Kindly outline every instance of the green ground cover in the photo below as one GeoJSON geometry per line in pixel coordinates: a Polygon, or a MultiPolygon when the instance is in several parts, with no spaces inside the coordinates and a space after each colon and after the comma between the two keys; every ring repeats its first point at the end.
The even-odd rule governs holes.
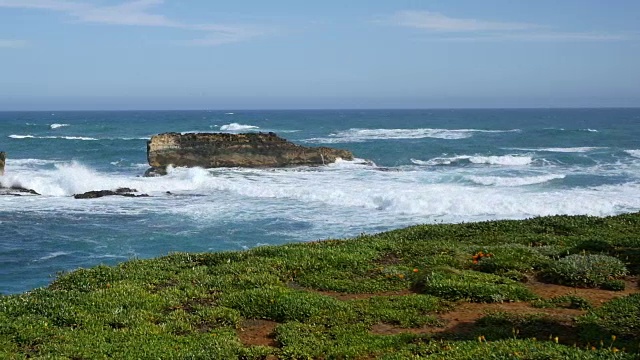
{"type": "Polygon", "coordinates": [[[626,278],[640,275],[640,213],[605,218],[557,216],[518,221],[495,221],[479,223],[424,225],[350,239],[263,247],[241,252],[178,254],[147,260],[133,260],[114,266],[98,266],[59,275],[49,287],[18,295],[0,296],[0,359],[44,359],[233,359],[281,358],[286,359],[408,359],[640,359],[640,294],[627,295],[598,306],[576,295],[542,299],[526,284],[533,280],[582,287],[623,290],[626,278]],[[478,318],[472,331],[444,332],[424,330],[446,326],[441,316],[468,302],[495,304],[526,301],[542,313],[514,315],[497,312],[478,318]],[[275,322],[271,346],[244,344],[239,336],[247,319],[262,319],[275,322]],[[568,324],[544,313],[545,309],[581,309],[584,313],[568,324]],[[395,330],[384,334],[373,330],[382,324],[395,330]]]}

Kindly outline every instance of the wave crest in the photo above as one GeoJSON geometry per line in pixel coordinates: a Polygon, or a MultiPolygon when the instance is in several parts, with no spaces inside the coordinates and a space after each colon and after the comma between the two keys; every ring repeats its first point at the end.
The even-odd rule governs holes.
{"type": "Polygon", "coordinates": [[[527,176],[521,177],[511,177],[489,176],[469,176],[466,178],[477,184],[481,185],[492,186],[513,187],[531,185],[545,183],[553,180],[564,179],[566,175],[554,174],[550,174],[548,175],[527,176]]]}
{"type": "Polygon", "coordinates": [[[260,128],[258,126],[241,124],[237,123],[231,123],[229,124],[220,126],[220,130],[223,131],[242,131],[255,130],[260,128]]]}
{"type": "Polygon", "coordinates": [[[470,138],[476,133],[493,133],[516,132],[521,130],[516,129],[512,130],[492,130],[470,129],[436,129],[430,128],[408,129],[367,129],[353,128],[348,130],[336,132],[328,137],[306,139],[305,142],[316,143],[338,143],[361,142],[372,140],[387,140],[410,139],[432,138],[439,139],[454,140],[470,138]]]}
{"type": "Polygon", "coordinates": [[[625,150],[625,152],[633,157],[640,158],[640,150],[625,150]]]}
{"type": "Polygon", "coordinates": [[[439,157],[425,161],[416,159],[411,159],[411,162],[417,165],[429,166],[448,165],[464,163],[481,164],[493,165],[512,166],[522,166],[531,164],[534,159],[530,156],[510,155],[494,156],[474,156],[462,155],[464,156],[444,157],[439,157]]]}
{"type": "Polygon", "coordinates": [[[89,137],[71,136],[45,136],[23,135],[17,135],[13,134],[8,136],[9,138],[18,139],[57,139],[74,140],[91,141],[95,141],[99,139],[89,137]]]}
{"type": "Polygon", "coordinates": [[[555,147],[551,148],[509,148],[512,150],[528,151],[541,152],[547,152],[568,153],[583,153],[601,149],[606,149],[606,147],[565,147],[567,148],[559,147],[555,147]]]}

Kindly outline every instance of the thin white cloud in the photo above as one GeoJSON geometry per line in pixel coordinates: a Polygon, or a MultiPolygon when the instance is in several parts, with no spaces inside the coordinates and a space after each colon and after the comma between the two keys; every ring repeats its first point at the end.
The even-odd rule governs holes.
{"type": "Polygon", "coordinates": [[[397,12],[390,17],[388,21],[393,24],[406,27],[435,31],[448,32],[490,31],[525,30],[540,28],[539,25],[523,23],[495,22],[472,19],[456,18],[449,17],[438,12],[405,10],[397,12]]]}
{"type": "Polygon", "coordinates": [[[21,48],[26,46],[27,42],[23,40],[7,39],[0,39],[0,48],[21,48]]]}
{"type": "Polygon", "coordinates": [[[548,26],[537,24],[513,22],[502,22],[463,18],[453,18],[437,12],[412,10],[403,10],[376,22],[390,25],[412,28],[423,31],[430,36],[422,40],[433,41],[456,41],[461,42],[470,41],[527,41],[536,42],[601,41],[622,41],[634,38],[632,33],[582,32],[571,32],[557,31],[548,26]]]}
{"type": "Polygon", "coordinates": [[[46,10],[64,13],[80,22],[113,25],[155,27],[172,28],[195,31],[203,34],[199,38],[185,43],[202,46],[212,46],[243,41],[266,34],[266,31],[261,31],[254,26],[238,25],[204,24],[191,24],[171,19],[166,16],[153,11],[155,7],[163,4],[164,0],[143,0],[127,1],[117,5],[107,6],[101,6],[86,2],[82,2],[59,0],[0,0],[0,8],[13,8],[46,10]]]}

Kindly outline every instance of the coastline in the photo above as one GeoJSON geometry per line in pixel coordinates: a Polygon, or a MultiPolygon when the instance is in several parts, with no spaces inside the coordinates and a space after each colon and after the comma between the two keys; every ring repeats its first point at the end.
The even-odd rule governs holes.
{"type": "Polygon", "coordinates": [[[50,286],[17,295],[0,296],[1,356],[56,356],[82,358],[114,357],[207,358],[431,358],[466,359],[487,351],[505,356],[519,352],[525,358],[537,355],[585,358],[635,358],[639,350],[636,310],[640,310],[638,279],[640,267],[640,212],[607,217],[561,216],[455,224],[420,225],[357,238],[260,247],[241,252],[179,253],[147,260],[131,260],[115,266],[97,266],[60,275],[50,286]],[[581,261],[596,261],[604,275],[603,279],[591,272],[580,273],[581,261]],[[569,273],[563,266],[574,266],[569,273]]]}

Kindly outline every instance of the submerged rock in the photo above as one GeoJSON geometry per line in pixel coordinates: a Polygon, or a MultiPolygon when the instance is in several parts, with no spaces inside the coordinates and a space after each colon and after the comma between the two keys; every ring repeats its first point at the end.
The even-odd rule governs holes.
{"type": "Polygon", "coordinates": [[[147,176],[162,175],[167,166],[212,168],[219,167],[283,167],[307,165],[322,165],[335,162],[339,158],[347,160],[353,160],[353,155],[350,151],[323,147],[306,147],[294,144],[270,132],[271,133],[251,133],[239,134],[217,133],[191,133],[187,134],[171,133],[166,133],[153,136],[147,143],[147,151],[148,163],[152,168],[147,172],[147,176]]]}
{"type": "Polygon", "coordinates": [[[76,199],[91,199],[98,198],[106,196],[114,196],[137,197],[147,197],[150,195],[142,194],[136,195],[137,190],[129,188],[119,188],[115,190],[105,190],[91,191],[80,194],[75,194],[74,197],[76,199]]]}

